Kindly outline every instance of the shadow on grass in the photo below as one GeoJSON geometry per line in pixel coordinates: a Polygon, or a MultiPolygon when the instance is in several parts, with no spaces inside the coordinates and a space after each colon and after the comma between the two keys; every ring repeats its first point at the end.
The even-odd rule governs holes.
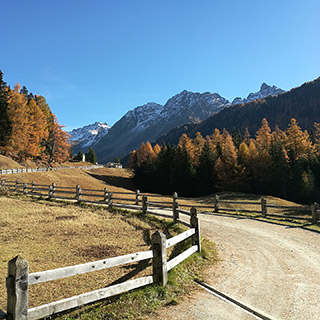
{"type": "Polygon", "coordinates": [[[87,172],[87,174],[88,174],[96,179],[100,180],[104,182],[109,185],[134,191],[136,191],[136,189],[133,181],[132,178],[121,177],[117,176],[112,176],[95,174],[91,172],[87,172]]]}

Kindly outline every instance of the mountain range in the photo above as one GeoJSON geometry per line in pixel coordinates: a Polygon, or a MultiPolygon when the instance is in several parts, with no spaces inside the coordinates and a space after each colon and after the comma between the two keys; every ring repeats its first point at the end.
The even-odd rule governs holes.
{"type": "Polygon", "coordinates": [[[76,153],[80,150],[85,150],[94,144],[100,141],[102,137],[104,137],[108,132],[110,128],[107,123],[103,122],[96,122],[93,124],[87,125],[83,127],[75,129],[71,130],[73,131],[68,132],[71,136],[69,140],[72,146],[73,152],[76,153]]]}
{"type": "Polygon", "coordinates": [[[198,124],[186,124],[175,128],[157,139],[156,143],[176,144],[183,133],[187,134],[191,137],[195,136],[196,132],[200,132],[202,136],[211,135],[216,127],[219,130],[227,129],[230,133],[234,129],[240,130],[243,135],[247,127],[250,134],[254,135],[261,126],[261,122],[263,118],[267,119],[272,130],[278,125],[281,130],[286,130],[292,118],[296,119],[303,130],[310,130],[314,128],[314,122],[320,123],[320,77],[313,81],[305,83],[301,86],[290,90],[277,96],[268,96],[262,99],[261,98],[245,104],[231,106],[224,108],[221,112],[206,119],[198,124]]]}
{"type": "Polygon", "coordinates": [[[105,123],[101,123],[106,126],[103,130],[100,122],[70,131],[72,145],[74,154],[79,150],[86,152],[88,147],[92,147],[95,151],[100,162],[112,161],[115,157],[121,157],[140,146],[142,142],[150,141],[154,141],[160,137],[163,137],[173,129],[182,125],[193,126],[198,125],[213,115],[219,114],[223,109],[238,105],[242,105],[254,100],[276,95],[285,92],[275,86],[270,86],[263,83],[258,92],[250,93],[247,98],[243,99],[239,97],[235,98],[231,103],[226,99],[217,93],[196,93],[185,90],[169,99],[164,106],[153,102],[135,108],[129,111],[117,122],[110,128],[105,123]],[[91,132],[102,132],[97,134],[91,132]]]}

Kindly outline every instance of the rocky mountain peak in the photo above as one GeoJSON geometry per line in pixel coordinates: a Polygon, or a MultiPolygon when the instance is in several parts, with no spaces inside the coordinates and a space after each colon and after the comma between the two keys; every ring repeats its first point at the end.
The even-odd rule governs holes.
{"type": "Polygon", "coordinates": [[[281,93],[285,92],[285,91],[275,86],[270,86],[264,82],[263,82],[261,86],[260,85],[260,90],[257,92],[250,93],[247,97],[247,98],[242,99],[241,97],[237,97],[233,100],[231,104],[234,105],[239,104],[243,104],[259,99],[263,99],[267,97],[268,96],[272,96],[277,95],[281,93]]]}
{"type": "Polygon", "coordinates": [[[69,140],[74,150],[91,147],[90,146],[95,143],[96,143],[102,139],[108,132],[110,128],[110,127],[107,123],[103,122],[95,122],[95,123],[88,125],[75,129],[69,132],[70,136],[71,136],[69,140]]]}

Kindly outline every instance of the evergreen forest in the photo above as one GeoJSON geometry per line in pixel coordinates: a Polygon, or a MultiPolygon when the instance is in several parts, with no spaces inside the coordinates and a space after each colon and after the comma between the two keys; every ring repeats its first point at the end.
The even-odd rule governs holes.
{"type": "Polygon", "coordinates": [[[320,124],[314,122],[314,128],[309,132],[301,130],[297,121],[293,118],[285,131],[280,130],[278,126],[272,131],[265,117],[259,129],[253,137],[246,128],[243,136],[239,130],[235,130],[230,134],[227,130],[220,131],[216,128],[213,133],[204,137],[198,132],[193,139],[186,134],[182,134],[177,145],[155,145],[153,148],[149,142],[142,144],[140,148],[132,152],[129,163],[134,169],[136,186],[144,191],[170,194],[175,191],[181,196],[204,196],[220,191],[233,191],[260,194],[269,194],[304,203],[314,201],[320,186],[320,124]]]}

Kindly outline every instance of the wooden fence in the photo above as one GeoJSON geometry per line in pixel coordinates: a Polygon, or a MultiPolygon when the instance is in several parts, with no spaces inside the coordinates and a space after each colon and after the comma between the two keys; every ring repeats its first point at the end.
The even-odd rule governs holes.
{"type": "Polygon", "coordinates": [[[54,167],[32,168],[20,168],[4,169],[0,169],[0,175],[14,174],[21,173],[40,172],[54,171],[58,170],[69,169],[77,169],[75,168],[90,170],[88,169],[101,168],[104,166],[100,165],[93,165],[91,166],[77,166],[79,167],[74,166],[54,167]]]}
{"type": "Polygon", "coordinates": [[[6,281],[7,289],[7,319],[36,319],[48,316],[82,305],[109,297],[137,288],[153,283],[167,284],[167,272],[173,268],[195,252],[201,251],[200,236],[200,226],[197,212],[199,208],[202,212],[225,213],[235,211],[257,213],[264,217],[275,217],[310,220],[314,223],[319,223],[320,209],[318,204],[314,203],[310,206],[284,206],[271,204],[264,198],[259,201],[234,201],[220,199],[217,194],[213,205],[200,204],[195,207],[183,202],[186,198],[179,198],[177,193],[173,193],[171,201],[163,201],[164,196],[141,194],[139,190],[135,192],[110,192],[106,187],[102,190],[88,189],[82,189],[79,184],[73,188],[69,187],[58,186],[54,183],[47,185],[39,185],[34,182],[26,183],[1,179],[1,191],[6,192],[22,193],[26,195],[45,197],[49,199],[59,199],[82,203],[89,203],[104,204],[111,208],[116,207],[140,210],[145,214],[150,213],[160,215],[159,208],[167,209],[163,215],[168,218],[168,210],[172,211],[172,216],[175,222],[180,222],[191,229],[167,240],[165,235],[159,232],[152,235],[152,246],[150,250],[73,266],[28,274],[29,266],[27,261],[18,255],[8,263],[8,276],[6,281]],[[148,259],[152,259],[152,275],[114,285],[87,293],[28,309],[28,286],[39,283],[118,266],[148,259]],[[169,261],[167,259],[167,249],[189,238],[193,239],[192,244],[188,249],[169,261]],[[267,209],[305,213],[309,217],[293,214],[278,214],[270,213],[267,209]],[[227,207],[235,204],[253,206],[253,209],[238,209],[227,207]],[[190,216],[190,222],[180,219],[180,214],[190,216]],[[188,206],[190,210],[180,208],[188,206]]]}
{"type": "MultiPolygon", "coordinates": [[[[266,218],[281,218],[297,220],[302,220],[309,221],[315,224],[320,224],[320,207],[318,203],[312,203],[309,207],[308,205],[300,206],[293,206],[277,205],[268,203],[266,198],[261,198],[261,201],[237,201],[220,199],[216,194],[214,204],[210,205],[203,204],[194,206],[199,210],[203,210],[207,212],[218,213],[228,213],[232,212],[245,213],[250,213],[261,214],[261,217],[266,218]],[[252,206],[254,209],[232,208],[231,209],[230,205],[238,205],[252,206]],[[268,207],[273,211],[280,211],[280,213],[269,212],[268,207]]],[[[185,204],[181,204],[180,207],[190,207],[189,205],[185,204]]],[[[185,213],[184,210],[177,209],[178,212],[185,213]]],[[[179,198],[182,199],[187,199],[185,198],[179,198]]]]}
{"type": "MultiPolygon", "coordinates": [[[[245,213],[253,213],[261,215],[264,218],[280,218],[309,221],[315,224],[320,224],[320,207],[318,203],[313,203],[309,206],[287,206],[268,203],[267,199],[263,198],[259,201],[236,201],[220,199],[218,195],[215,196],[215,200],[213,204],[188,204],[179,201],[182,200],[191,200],[187,198],[178,197],[178,193],[174,192],[170,201],[163,201],[163,198],[169,198],[168,196],[143,194],[138,190],[130,192],[110,192],[107,187],[102,190],[96,189],[83,189],[78,185],[74,187],[67,187],[59,186],[54,183],[50,185],[39,185],[34,182],[30,183],[23,183],[18,180],[12,181],[4,179],[1,182],[1,191],[6,191],[20,193],[28,195],[45,197],[49,199],[56,199],[67,200],[80,203],[106,204],[109,208],[116,207],[129,209],[140,210],[144,213],[150,212],[150,209],[166,209],[172,211],[174,221],[184,223],[183,221],[179,219],[179,214],[190,214],[190,207],[195,206],[200,213],[228,213],[232,212],[245,213]],[[252,209],[235,208],[231,208],[230,205],[238,205],[252,206],[252,209]],[[159,202],[158,198],[162,198],[159,202]],[[182,209],[187,208],[188,210],[182,209]]],[[[153,210],[152,212],[161,215],[153,210]]]]}
{"type": "Polygon", "coordinates": [[[195,252],[201,252],[200,233],[200,227],[196,208],[190,209],[190,229],[174,237],[167,239],[165,234],[158,231],[153,234],[151,241],[152,245],[150,250],[125,255],[67,267],[33,273],[29,273],[29,264],[23,257],[17,256],[8,262],[8,277],[6,278],[7,294],[7,319],[18,320],[27,320],[43,318],[80,306],[113,296],[154,283],[157,284],[166,285],[168,281],[168,272],[195,252]],[[86,273],[110,268],[149,259],[152,259],[152,275],[126,281],[100,289],[28,309],[28,290],[29,286],[44,282],[60,279],[86,273]],[[167,249],[189,238],[191,238],[191,246],[180,254],[168,261],[167,258],[167,249]]]}

